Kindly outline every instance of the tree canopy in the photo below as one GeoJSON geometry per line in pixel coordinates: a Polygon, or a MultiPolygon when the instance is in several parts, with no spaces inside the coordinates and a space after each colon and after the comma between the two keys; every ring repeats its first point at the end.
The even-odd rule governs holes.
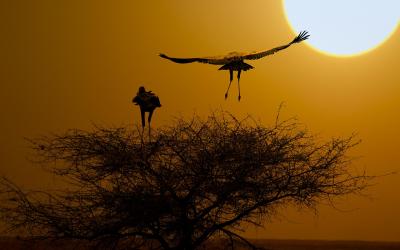
{"type": "Polygon", "coordinates": [[[352,136],[345,138],[335,138],[323,143],[294,120],[278,121],[271,126],[264,126],[250,117],[239,119],[227,113],[215,113],[204,119],[196,116],[189,120],[177,118],[170,126],[157,129],[151,138],[144,138],[141,131],[124,127],[112,128],[96,127],[92,131],[70,130],[62,134],[45,136],[30,140],[36,153],[36,160],[47,167],[44,169],[67,180],[71,188],[55,191],[24,191],[10,180],[2,179],[0,214],[2,220],[6,221],[11,229],[25,229],[33,236],[60,239],[70,238],[88,240],[97,246],[116,247],[138,249],[143,246],[152,249],[195,249],[214,237],[226,237],[232,249],[236,243],[242,242],[249,247],[255,249],[253,245],[239,234],[245,222],[259,226],[277,211],[289,205],[304,207],[313,207],[320,202],[334,197],[361,192],[368,184],[368,177],[362,172],[351,171],[348,150],[358,143],[352,136]]]}

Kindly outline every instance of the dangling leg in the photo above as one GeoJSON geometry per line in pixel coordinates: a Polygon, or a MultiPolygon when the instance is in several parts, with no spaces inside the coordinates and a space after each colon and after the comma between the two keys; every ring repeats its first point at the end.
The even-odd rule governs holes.
{"type": "Polygon", "coordinates": [[[231,85],[231,83],[233,79],[233,70],[230,69],[229,71],[230,75],[230,82],[227,90],[225,94],[225,99],[227,99],[229,90],[231,85]]]}
{"type": "Polygon", "coordinates": [[[145,112],[141,107],[140,109],[141,113],[141,116],[142,128],[146,127],[145,126],[145,112]]]}
{"type": "Polygon", "coordinates": [[[145,113],[144,109],[140,108],[141,114],[142,129],[141,138],[142,146],[143,144],[143,137],[144,133],[145,121],[145,113]]]}
{"type": "Polygon", "coordinates": [[[238,96],[238,100],[239,102],[241,98],[240,89],[240,80],[241,70],[238,70],[237,78],[238,80],[238,94],[239,92],[238,96]]]}
{"type": "Polygon", "coordinates": [[[151,121],[154,109],[153,111],[152,109],[149,113],[148,119],[149,133],[149,140],[150,142],[151,130],[151,121]]]}

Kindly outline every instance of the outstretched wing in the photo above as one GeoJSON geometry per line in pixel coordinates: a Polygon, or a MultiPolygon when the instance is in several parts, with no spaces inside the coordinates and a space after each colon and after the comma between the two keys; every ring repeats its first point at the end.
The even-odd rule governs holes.
{"type": "Polygon", "coordinates": [[[213,58],[176,58],[170,57],[164,54],[159,54],[160,57],[164,58],[176,63],[182,63],[180,64],[191,63],[195,62],[204,63],[218,65],[223,65],[227,63],[227,59],[223,58],[217,58],[219,59],[213,58]]]}
{"type": "Polygon", "coordinates": [[[271,55],[279,51],[287,48],[293,44],[295,43],[299,43],[309,38],[308,32],[306,31],[302,31],[293,41],[285,45],[271,49],[271,50],[264,51],[262,52],[249,54],[242,57],[244,59],[250,60],[254,60],[262,58],[266,56],[271,55]]]}

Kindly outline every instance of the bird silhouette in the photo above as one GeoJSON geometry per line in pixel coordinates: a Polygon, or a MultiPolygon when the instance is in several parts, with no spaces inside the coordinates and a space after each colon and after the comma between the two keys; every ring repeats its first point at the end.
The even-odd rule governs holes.
{"type": "Polygon", "coordinates": [[[167,59],[173,62],[182,64],[195,62],[211,64],[216,65],[224,65],[218,69],[221,70],[229,70],[230,77],[230,81],[227,90],[225,94],[225,100],[228,96],[228,94],[233,78],[233,72],[237,70],[238,88],[239,93],[238,98],[239,102],[241,98],[240,91],[240,80],[241,72],[249,70],[254,68],[254,67],[244,62],[244,60],[256,60],[273,54],[279,51],[287,48],[293,44],[301,42],[309,38],[308,31],[302,31],[294,40],[289,43],[285,45],[281,46],[268,50],[260,52],[250,53],[242,53],[232,52],[225,56],[221,57],[215,57],[193,58],[176,58],[170,57],[164,54],[159,54],[160,57],[167,59]]]}
{"type": "Polygon", "coordinates": [[[150,91],[146,91],[144,87],[140,86],[136,96],[134,97],[132,101],[135,105],[139,105],[141,113],[141,118],[142,126],[143,130],[145,126],[145,113],[147,112],[149,113],[148,117],[149,135],[150,138],[150,126],[153,113],[156,108],[161,107],[159,97],[150,91]]]}

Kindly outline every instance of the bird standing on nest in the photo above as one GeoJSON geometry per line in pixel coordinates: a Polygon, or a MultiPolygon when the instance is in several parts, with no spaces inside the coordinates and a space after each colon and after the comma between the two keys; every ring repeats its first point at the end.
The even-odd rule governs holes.
{"type": "Polygon", "coordinates": [[[150,91],[146,91],[144,87],[140,86],[136,96],[134,97],[132,101],[135,105],[139,105],[141,113],[142,128],[144,129],[145,125],[145,113],[147,112],[149,113],[148,117],[149,135],[150,138],[150,125],[153,113],[156,108],[161,107],[159,97],[150,91]]]}
{"type": "Polygon", "coordinates": [[[230,53],[226,56],[222,57],[216,57],[194,58],[176,58],[170,57],[164,54],[160,54],[159,56],[166,59],[170,60],[176,63],[188,63],[197,62],[218,65],[224,65],[218,69],[221,70],[229,70],[230,76],[230,80],[228,88],[225,94],[225,99],[227,98],[230,86],[233,79],[233,71],[237,71],[238,87],[239,94],[238,97],[239,102],[241,98],[240,91],[240,85],[239,83],[240,79],[241,71],[246,71],[254,68],[254,67],[244,62],[244,60],[254,60],[262,58],[266,56],[271,55],[279,51],[287,48],[295,43],[299,43],[309,38],[308,31],[302,31],[295,39],[288,44],[265,51],[256,53],[248,53],[246,54],[234,52],[230,53]]]}

